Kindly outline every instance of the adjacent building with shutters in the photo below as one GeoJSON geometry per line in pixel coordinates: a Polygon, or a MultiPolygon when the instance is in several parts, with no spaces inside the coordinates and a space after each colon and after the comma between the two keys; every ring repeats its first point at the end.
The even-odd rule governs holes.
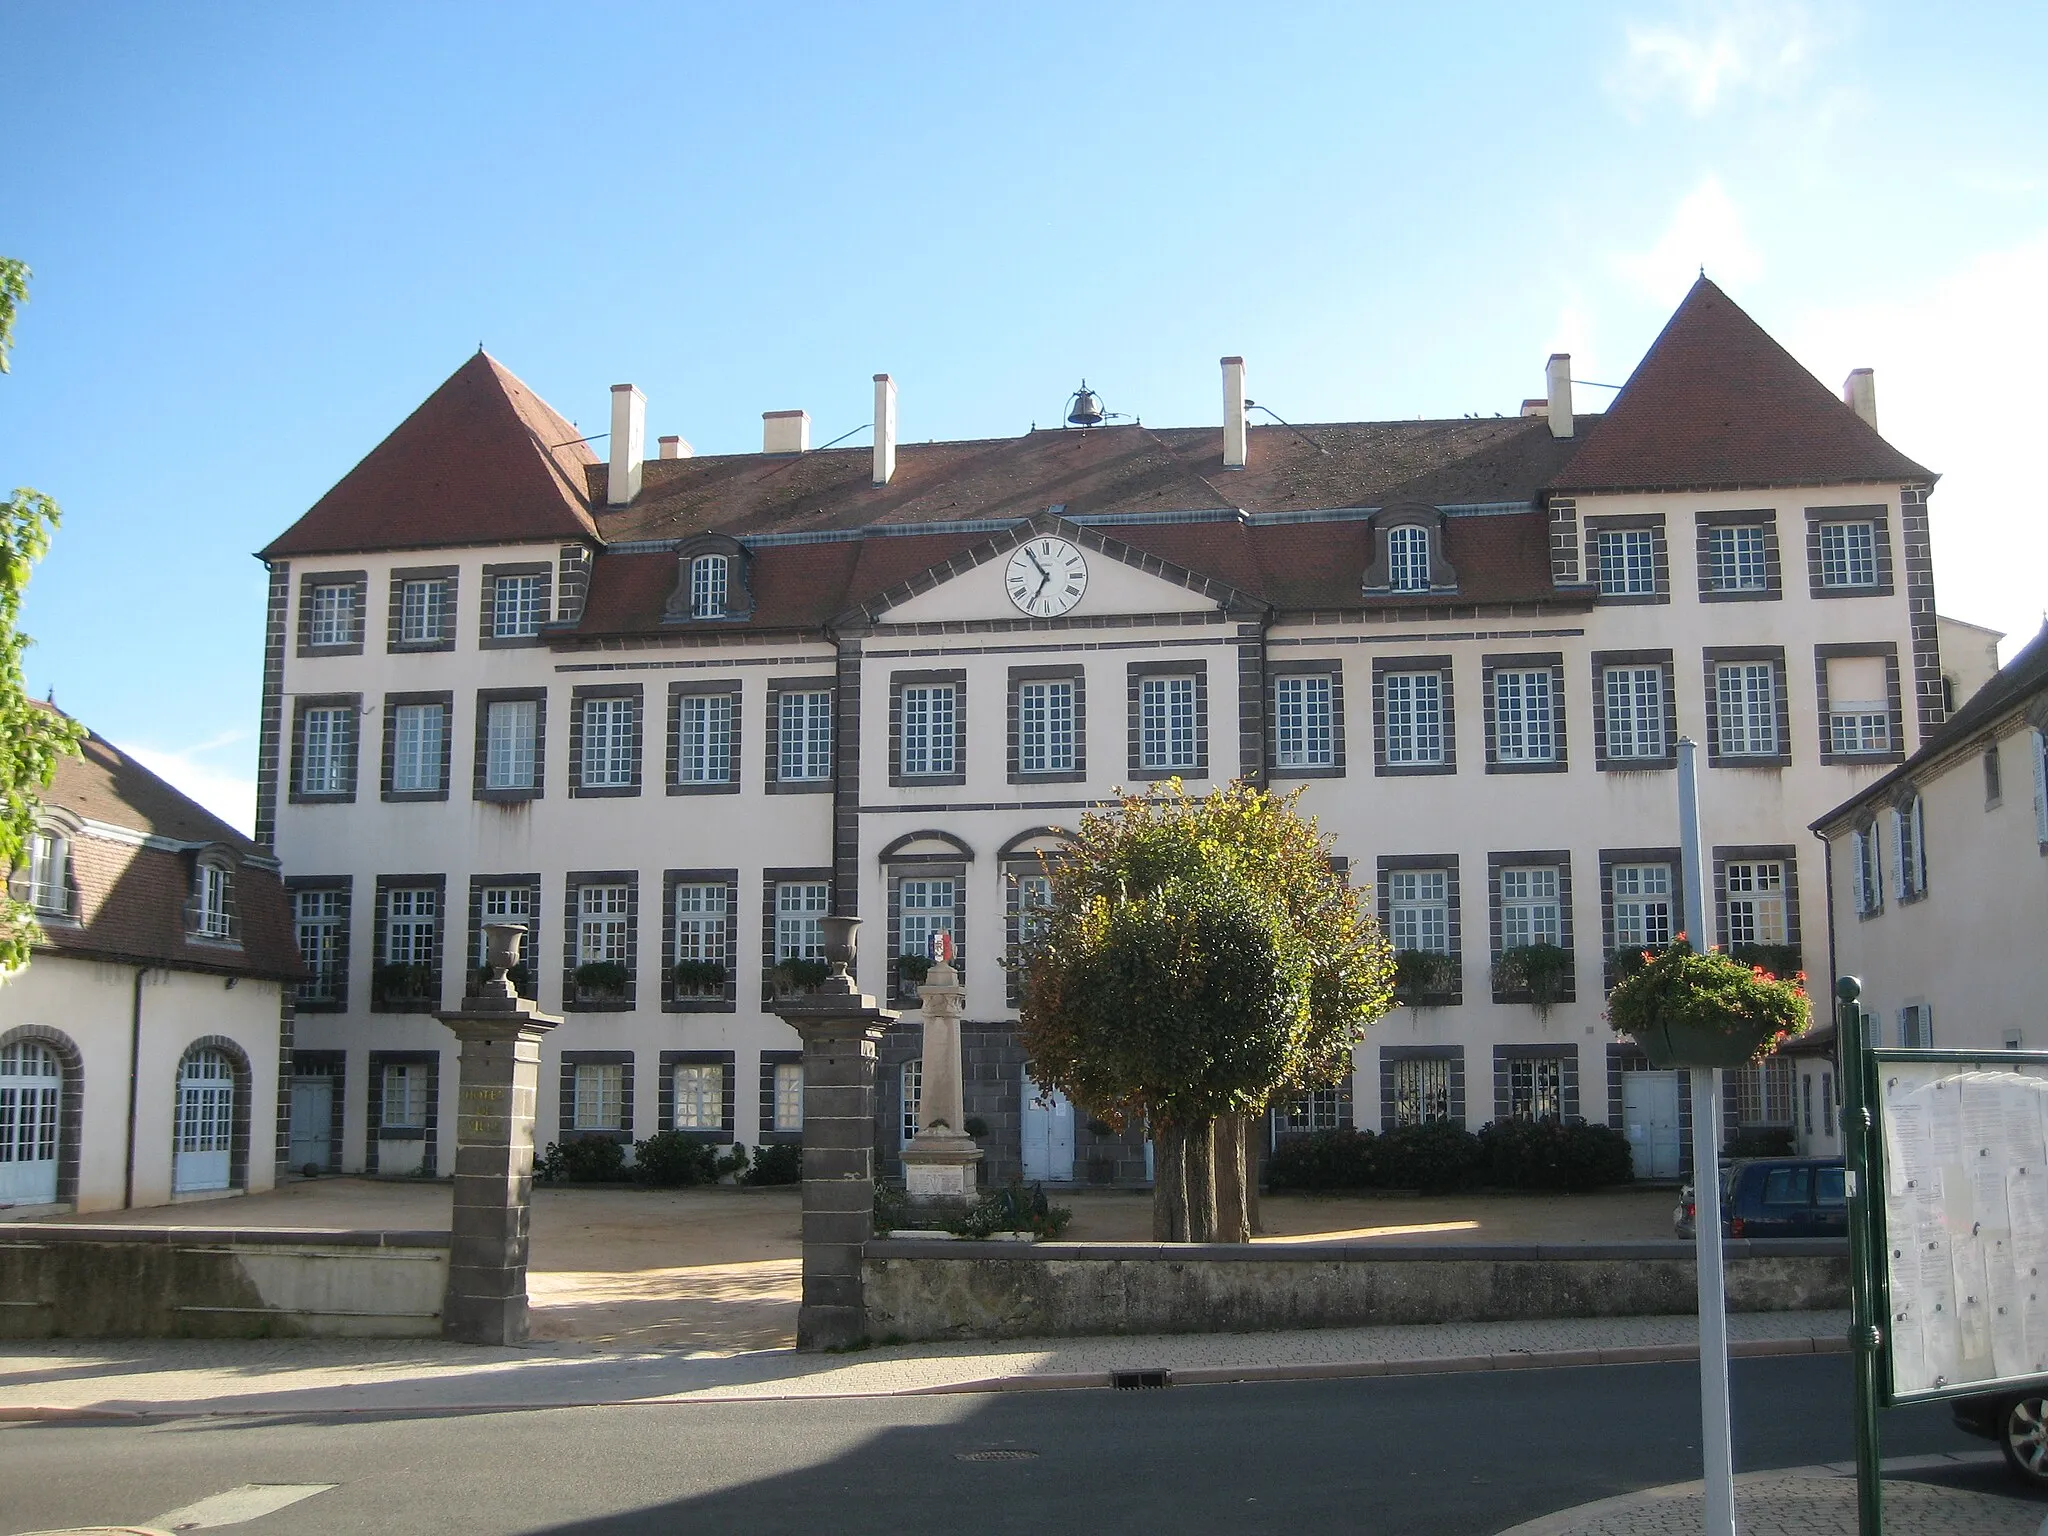
{"type": "Polygon", "coordinates": [[[0,1216],[112,1210],[271,1188],[288,1151],[282,1137],[292,1076],[294,991],[301,974],[276,858],[159,779],[115,746],[94,734],[78,757],[62,759],[40,806],[25,866],[10,873],[9,894],[33,907],[42,933],[27,969],[0,982],[0,1216]]]}
{"type": "MultiPolygon", "coordinates": [[[[293,1072],[343,1105],[324,1167],[445,1171],[455,1046],[430,1013],[463,993],[490,919],[530,925],[524,988],[569,1021],[548,1038],[540,1139],[663,1131],[755,1144],[796,1136],[802,1099],[796,1037],[771,1012],[774,995],[810,984],[827,912],[863,918],[862,985],[909,1010],[928,935],[950,932],[967,979],[967,1093],[994,1179],[1142,1180],[1146,1151],[1033,1086],[1015,1032],[1015,960],[1046,892],[1040,861],[1091,803],[1176,776],[1197,790],[1239,776],[1302,794],[1405,953],[1403,1005],[1373,1030],[1350,1079],[1275,1109],[1274,1132],[1517,1116],[1589,1117],[1627,1128],[1645,1174],[1679,1170],[1683,1084],[1613,1041],[1600,1016],[1614,955],[1685,932],[1824,969],[1827,882],[1805,824],[1916,751],[1945,712],[1926,516],[1933,476],[1880,437],[1867,372],[1837,397],[1703,279],[1603,415],[1574,412],[1568,358],[1518,416],[1254,427],[1242,359],[1223,359],[1223,427],[1085,426],[972,442],[899,443],[895,382],[877,377],[872,447],[811,450],[803,412],[767,412],[761,453],[696,457],[674,436],[645,457],[645,401],[616,385],[607,460],[498,362],[479,352],[262,555],[270,570],[257,839],[280,856],[304,956],[293,1072]],[[1712,911],[1677,909],[1674,744],[1703,742],[1712,911]]],[[[890,1152],[917,1124],[915,1016],[885,1042],[880,1138],[890,1152]]],[[[1777,1067],[1745,1077],[1730,1112],[1742,1125],[1790,1125],[1791,1082],[1777,1067]]]]}

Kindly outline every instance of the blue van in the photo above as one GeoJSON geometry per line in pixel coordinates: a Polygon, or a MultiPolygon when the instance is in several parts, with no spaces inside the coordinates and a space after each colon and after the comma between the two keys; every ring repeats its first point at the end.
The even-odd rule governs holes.
{"type": "MultiPolygon", "coordinates": [[[[1760,1158],[1735,1160],[1721,1167],[1721,1207],[1725,1238],[1798,1238],[1847,1236],[1846,1172],[1841,1158],[1760,1158]]],[[[1693,1188],[1686,1185],[1674,1215],[1674,1232],[1689,1239],[1695,1231],[1693,1188]]]]}

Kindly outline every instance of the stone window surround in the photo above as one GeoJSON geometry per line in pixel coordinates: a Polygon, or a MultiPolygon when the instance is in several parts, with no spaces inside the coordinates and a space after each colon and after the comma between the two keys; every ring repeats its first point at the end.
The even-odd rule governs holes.
{"type": "Polygon", "coordinates": [[[1818,709],[1820,759],[1823,764],[1902,763],[1906,757],[1903,709],[1904,699],[1903,677],[1896,641],[1861,643],[1825,644],[1815,646],[1816,693],[1818,709]],[[1836,658],[1874,657],[1885,662],[1887,718],[1890,746],[1881,753],[1845,753],[1834,750],[1832,730],[1832,702],[1827,663],[1836,658]]]}
{"type": "Polygon", "coordinates": [[[371,1050],[367,1056],[365,1172],[373,1174],[379,1171],[380,1142],[422,1140],[422,1175],[432,1177],[438,1170],[438,1125],[441,1078],[441,1057],[439,1051],[411,1049],[371,1050]],[[384,1068],[392,1066],[424,1066],[428,1070],[423,1127],[385,1127],[381,1124],[384,1068]]]}
{"type": "Polygon", "coordinates": [[[688,1140],[707,1145],[731,1145],[736,1138],[736,1053],[730,1050],[667,1050],[659,1054],[658,1130],[672,1132],[688,1140]],[[675,1070],[682,1066],[718,1066],[721,1070],[722,1083],[721,1124],[720,1129],[680,1128],[675,1125],[675,1070]]]}
{"type": "MultiPolygon", "coordinates": [[[[23,1024],[0,1030],[0,1048],[20,1044],[35,1044],[48,1050],[57,1058],[60,1074],[57,1138],[57,1169],[56,1204],[76,1207],[81,1168],[84,1091],[84,1057],[73,1037],[55,1027],[41,1024],[23,1024]]],[[[238,1084],[238,1092],[246,1092],[245,1084],[238,1084]]]]}
{"type": "Polygon", "coordinates": [[[1511,1117],[1510,1064],[1517,1060],[1555,1060],[1559,1062],[1559,1121],[1567,1124],[1580,1122],[1579,1046],[1575,1043],[1545,1043],[1528,1044],[1494,1044],[1493,1050],[1494,1104],[1496,1121],[1505,1121],[1511,1117]]]}
{"type": "Polygon", "coordinates": [[[371,962],[372,968],[385,963],[389,892],[401,889],[432,889],[436,894],[434,937],[431,964],[435,980],[433,995],[428,998],[390,1002],[377,1000],[373,983],[370,994],[369,1011],[376,1013],[434,1013],[440,1006],[445,987],[445,971],[449,917],[445,874],[411,874],[381,875],[375,876],[371,962]]]}
{"type": "Polygon", "coordinates": [[[1376,891],[1379,921],[1390,942],[1392,931],[1391,874],[1413,871],[1440,871],[1445,875],[1447,952],[1456,964],[1457,980],[1448,992],[1432,996],[1429,1006],[1460,1006],[1464,1003],[1463,944],[1459,859],[1455,853],[1425,854],[1378,856],[1376,891]]]}
{"type": "Polygon", "coordinates": [[[396,654],[453,651],[459,615],[459,565],[395,568],[389,573],[389,602],[387,626],[387,652],[396,654]],[[440,581],[446,586],[442,609],[443,635],[431,641],[406,641],[402,639],[403,605],[404,588],[409,582],[440,581]]]}
{"type": "Polygon", "coordinates": [[[1890,533],[1889,508],[1883,504],[1805,508],[1809,591],[1811,598],[1827,600],[1873,596],[1890,597],[1895,592],[1895,562],[1890,533]],[[1821,528],[1823,524],[1867,522],[1872,525],[1875,584],[1859,586],[1824,586],[1822,581],[1821,528]]]}
{"type": "MultiPolygon", "coordinates": [[[[1571,854],[1567,849],[1488,853],[1489,957],[1496,964],[1503,953],[1504,906],[1501,875],[1505,869],[1552,867],[1558,872],[1559,946],[1575,956],[1571,854]]],[[[1508,991],[1493,985],[1492,1000],[1496,1003],[1526,1004],[1533,1000],[1526,990],[1508,991]]],[[[1557,1001],[1564,1004],[1577,1001],[1576,965],[1557,1001]]]]}
{"type": "Polygon", "coordinates": [[[888,759],[889,785],[901,788],[960,786],[966,783],[968,752],[967,674],[964,668],[892,671],[889,678],[888,759]],[[902,766],[902,705],[905,688],[951,685],[954,702],[953,743],[953,770],[943,774],[906,775],[902,766]]]}
{"type": "Polygon", "coordinates": [[[1449,518],[1437,507],[1421,503],[1405,503],[1382,508],[1369,519],[1368,536],[1371,541],[1372,559],[1361,579],[1361,593],[1367,597],[1422,600],[1457,591],[1458,574],[1447,558],[1445,532],[1449,518]],[[1391,586],[1391,565],[1388,535],[1396,527],[1422,526],[1429,534],[1429,590],[1396,591],[1391,586]]]}
{"type": "Polygon", "coordinates": [[[1012,784],[1081,783],[1087,778],[1086,668],[1078,664],[1011,666],[1007,672],[1007,781],[1012,784]],[[1050,682],[1067,681],[1073,685],[1074,763],[1070,770],[1024,772],[1021,767],[1021,685],[1030,682],[1050,682]]]}
{"type": "Polygon", "coordinates": [[[642,792],[644,772],[646,713],[643,685],[636,683],[577,685],[572,691],[569,725],[569,794],[571,798],[611,798],[638,797],[642,792]],[[588,701],[621,698],[632,700],[631,774],[629,783],[622,785],[585,786],[582,782],[584,739],[584,706],[588,701]]]}
{"type": "Polygon", "coordinates": [[[664,604],[662,620],[664,625],[713,625],[748,621],[753,615],[755,599],[751,584],[751,554],[739,540],[724,534],[706,532],[685,538],[675,547],[676,582],[664,604]],[[695,613],[691,570],[696,559],[706,556],[724,557],[727,565],[724,610],[717,616],[700,617],[695,613]]]}
{"type": "Polygon", "coordinates": [[[555,566],[553,562],[544,560],[484,565],[482,570],[479,645],[483,650],[538,647],[546,644],[543,635],[498,637],[494,632],[495,588],[499,577],[536,576],[541,577],[538,596],[538,628],[544,631],[551,620],[555,566]]]}
{"type": "Polygon", "coordinates": [[[318,657],[355,656],[364,654],[367,613],[367,572],[363,570],[347,571],[310,571],[301,573],[299,584],[299,605],[296,628],[296,656],[300,659],[318,657]],[[346,585],[354,589],[352,639],[346,643],[330,645],[313,645],[311,638],[311,629],[314,588],[346,585]]]}
{"type": "Polygon", "coordinates": [[[1670,603],[1672,599],[1669,555],[1665,513],[1635,513],[1588,516],[1584,518],[1585,562],[1586,580],[1596,591],[1596,603],[1603,606],[1654,605],[1670,603]],[[1651,535],[1653,567],[1653,591],[1649,593],[1629,593],[1609,594],[1600,590],[1599,534],[1627,531],[1648,531],[1651,535]]]}
{"type": "Polygon", "coordinates": [[[1782,562],[1775,509],[1766,509],[1696,512],[1696,561],[1699,602],[1708,603],[1779,601],[1784,596],[1782,562]],[[1710,534],[1713,530],[1727,527],[1756,527],[1761,528],[1765,569],[1765,585],[1762,589],[1722,590],[1711,586],[1710,534]]]}
{"type": "Polygon", "coordinates": [[[1265,747],[1268,778],[1297,780],[1345,778],[1347,765],[1344,707],[1344,667],[1339,658],[1270,661],[1265,668],[1267,680],[1265,747]],[[1328,676],[1331,687],[1332,764],[1326,766],[1290,767],[1280,765],[1278,758],[1278,732],[1277,679],[1287,676],[1328,676]]]}
{"type": "Polygon", "coordinates": [[[547,713],[547,689],[543,687],[480,689],[476,695],[475,744],[472,785],[472,799],[497,803],[513,803],[544,798],[547,713]],[[534,785],[530,788],[487,788],[489,714],[492,705],[501,702],[535,702],[534,785]]]}
{"type": "Polygon", "coordinates": [[[832,793],[834,789],[834,774],[830,769],[822,778],[784,781],[780,777],[780,733],[782,696],[786,693],[823,693],[828,696],[833,738],[830,755],[835,766],[838,759],[840,726],[836,677],[825,675],[772,676],[768,679],[764,716],[765,758],[764,791],[770,794],[832,793]]]}
{"type": "Polygon", "coordinates": [[[1397,1122],[1397,1063],[1412,1060],[1441,1060],[1447,1062],[1448,1123],[1463,1128],[1467,1121],[1467,1088],[1465,1066],[1465,1048],[1463,1044],[1435,1045],[1381,1046],[1379,1053],[1381,1127],[1382,1133],[1395,1129],[1397,1122]]]}
{"type": "Polygon", "coordinates": [[[341,694],[308,694],[295,697],[293,705],[288,801],[293,804],[351,804],[356,798],[359,780],[363,709],[361,692],[341,694]],[[302,791],[305,714],[314,709],[343,709],[351,720],[350,739],[345,753],[346,787],[335,793],[309,793],[302,791]]]}
{"type": "Polygon", "coordinates": [[[736,869],[695,869],[680,868],[663,870],[661,1008],[666,1013],[734,1013],[738,1009],[740,872],[736,869]],[[676,888],[685,884],[724,885],[728,894],[725,926],[726,980],[723,997],[677,997],[672,971],[678,962],[676,936],[676,888]]]}
{"type": "Polygon", "coordinates": [[[600,871],[569,871],[565,877],[562,992],[563,1012],[632,1013],[637,1007],[640,903],[639,894],[640,880],[638,870],[608,870],[600,871]],[[624,998],[581,999],[575,977],[580,961],[581,892],[585,886],[626,886],[627,908],[625,919],[627,984],[624,998]]]}
{"type": "Polygon", "coordinates": [[[295,932],[297,920],[295,897],[299,891],[340,891],[344,894],[343,911],[337,947],[338,973],[336,997],[330,1000],[308,1000],[297,997],[295,1004],[297,1014],[347,1012],[348,1005],[353,919],[352,903],[353,877],[349,875],[334,876],[288,876],[283,881],[295,932]]]}
{"type": "Polygon", "coordinates": [[[565,1050],[561,1052],[559,1064],[559,1100],[556,1138],[562,1141],[613,1141],[629,1147],[634,1138],[635,1057],[631,1050],[565,1050]],[[576,1069],[585,1065],[622,1067],[621,1100],[621,1125],[615,1129],[579,1129],[575,1127],[576,1069]]]}
{"type": "Polygon", "coordinates": [[[1564,655],[1560,652],[1537,652],[1482,655],[1482,707],[1485,742],[1485,773],[1492,774],[1560,773],[1568,771],[1568,743],[1564,655]],[[1550,673],[1553,756],[1549,760],[1530,762],[1506,762],[1498,760],[1494,677],[1497,671],[1546,671],[1550,673]]]}
{"type": "Polygon", "coordinates": [[[668,796],[679,796],[739,793],[743,767],[742,686],[738,677],[671,681],[668,688],[665,785],[668,796]],[[686,782],[681,781],[681,729],[684,697],[722,696],[730,699],[730,730],[727,776],[724,781],[686,782]]]}
{"type": "Polygon", "coordinates": [[[1127,777],[1131,782],[1154,783],[1177,777],[1186,780],[1208,779],[1210,772],[1208,657],[1192,656],[1186,659],[1135,661],[1127,663],[1127,777]],[[1192,677],[1194,684],[1195,735],[1195,764],[1184,768],[1146,768],[1142,762],[1142,683],[1149,678],[1192,677]]]}
{"type": "Polygon", "coordinates": [[[1605,772],[1622,772],[1672,770],[1676,768],[1676,743],[1678,736],[1674,653],[1667,649],[1595,651],[1591,656],[1595,758],[1597,768],[1605,772]],[[1658,667],[1662,670],[1664,722],[1667,754],[1656,758],[1628,757],[1611,759],[1607,753],[1606,710],[1606,670],[1625,667],[1634,668],[1658,667]]]}
{"type": "Polygon", "coordinates": [[[463,952],[462,973],[465,979],[484,969],[478,957],[482,952],[484,916],[482,900],[484,888],[524,886],[528,892],[529,917],[527,931],[522,942],[521,961],[527,968],[537,1000],[541,973],[539,945],[543,879],[538,872],[500,874],[473,874],[469,876],[467,946],[463,952]]]}
{"type": "Polygon", "coordinates": [[[1674,936],[1688,931],[1684,902],[1681,849],[1675,847],[1601,849],[1598,854],[1600,887],[1603,976],[1605,985],[1611,989],[1615,981],[1612,959],[1619,947],[1613,872],[1617,866],[1661,864],[1669,865],[1671,880],[1671,928],[1674,936]]]}
{"type": "Polygon", "coordinates": [[[1457,768],[1457,743],[1453,659],[1448,653],[1416,656],[1374,656],[1372,664],[1372,703],[1374,746],[1374,772],[1376,776],[1420,776],[1456,774],[1457,768]],[[1385,702],[1385,678],[1390,674],[1422,673],[1435,672],[1440,676],[1440,698],[1442,761],[1428,764],[1389,764],[1386,755],[1387,728],[1385,702]]]}
{"type": "Polygon", "coordinates": [[[380,798],[387,803],[436,802],[449,800],[454,730],[452,691],[434,692],[386,693],[382,705],[380,763],[380,798]],[[395,789],[396,712],[401,706],[438,706],[442,713],[441,746],[437,789],[401,791],[395,789]]]}
{"type": "Polygon", "coordinates": [[[921,1005],[916,987],[904,984],[895,961],[901,953],[901,923],[900,888],[903,879],[950,879],[955,883],[951,930],[956,950],[954,965],[964,984],[967,973],[968,951],[966,940],[967,889],[970,854],[963,857],[961,853],[887,854],[882,860],[886,878],[887,960],[886,992],[891,1003],[910,1009],[921,1005]]]}
{"type": "Polygon", "coordinates": [[[997,866],[1002,887],[1005,923],[1004,934],[1004,955],[1012,963],[1005,966],[1005,1004],[1013,1009],[1020,999],[1019,974],[1014,964],[1021,944],[1021,912],[1019,880],[1024,877],[1042,875],[1046,873],[1036,851],[1016,848],[1016,844],[1035,838],[1047,838],[1057,835],[1054,828],[1040,827],[1023,833],[998,855],[997,866]]]}
{"type": "Polygon", "coordinates": [[[775,1129],[775,1075],[777,1066],[803,1064],[802,1050],[763,1050],[759,1057],[760,1111],[757,1139],[758,1145],[799,1144],[802,1139],[802,1131],[783,1131],[775,1129]]]}
{"type": "Polygon", "coordinates": [[[1783,895],[1785,906],[1786,944],[1803,951],[1798,893],[1797,845],[1716,845],[1709,850],[1712,863],[1711,874],[1716,917],[1716,940],[1724,949],[1729,942],[1729,905],[1726,870],[1728,863],[1779,862],[1783,867],[1783,895]]]}
{"type": "Polygon", "coordinates": [[[761,972],[764,993],[769,983],[769,974],[777,963],[777,893],[780,886],[786,884],[823,884],[828,891],[826,916],[836,912],[834,889],[834,868],[828,865],[804,867],[771,867],[763,869],[762,934],[761,972]]]}
{"type": "Polygon", "coordinates": [[[1708,766],[1727,768],[1778,769],[1788,767],[1792,763],[1789,689],[1785,650],[1782,646],[1704,647],[1703,651],[1708,766]],[[1775,700],[1775,725],[1778,748],[1776,754],[1730,755],[1721,750],[1717,670],[1720,665],[1768,662],[1773,668],[1775,700]]]}

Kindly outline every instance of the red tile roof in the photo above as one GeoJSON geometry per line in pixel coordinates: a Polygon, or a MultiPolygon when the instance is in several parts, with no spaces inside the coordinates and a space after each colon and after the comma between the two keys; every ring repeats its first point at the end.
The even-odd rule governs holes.
{"type": "Polygon", "coordinates": [[[1548,486],[1556,491],[1645,491],[1932,480],[1932,473],[1898,451],[1791,356],[1713,282],[1700,278],[1607,410],[1548,486]]]}
{"type": "Polygon", "coordinates": [[[266,560],[316,554],[594,538],[597,531],[584,502],[584,475],[595,456],[576,430],[496,360],[481,351],[465,362],[419,407],[301,518],[260,553],[266,560]]]}

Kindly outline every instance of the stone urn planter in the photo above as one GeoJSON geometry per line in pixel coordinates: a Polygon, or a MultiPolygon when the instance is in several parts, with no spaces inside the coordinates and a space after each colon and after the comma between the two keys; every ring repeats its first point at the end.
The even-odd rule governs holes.
{"type": "Polygon", "coordinates": [[[1633,1039],[1656,1068],[1738,1068],[1763,1059],[1787,1039],[1804,1032],[1811,1023],[1810,1003],[1803,987],[1804,975],[1782,979],[1757,966],[1746,966],[1718,951],[1696,954],[1682,936],[1661,953],[1647,956],[1642,968],[1616,985],[1609,998],[1608,1019],[1616,1034],[1633,1039]]]}

